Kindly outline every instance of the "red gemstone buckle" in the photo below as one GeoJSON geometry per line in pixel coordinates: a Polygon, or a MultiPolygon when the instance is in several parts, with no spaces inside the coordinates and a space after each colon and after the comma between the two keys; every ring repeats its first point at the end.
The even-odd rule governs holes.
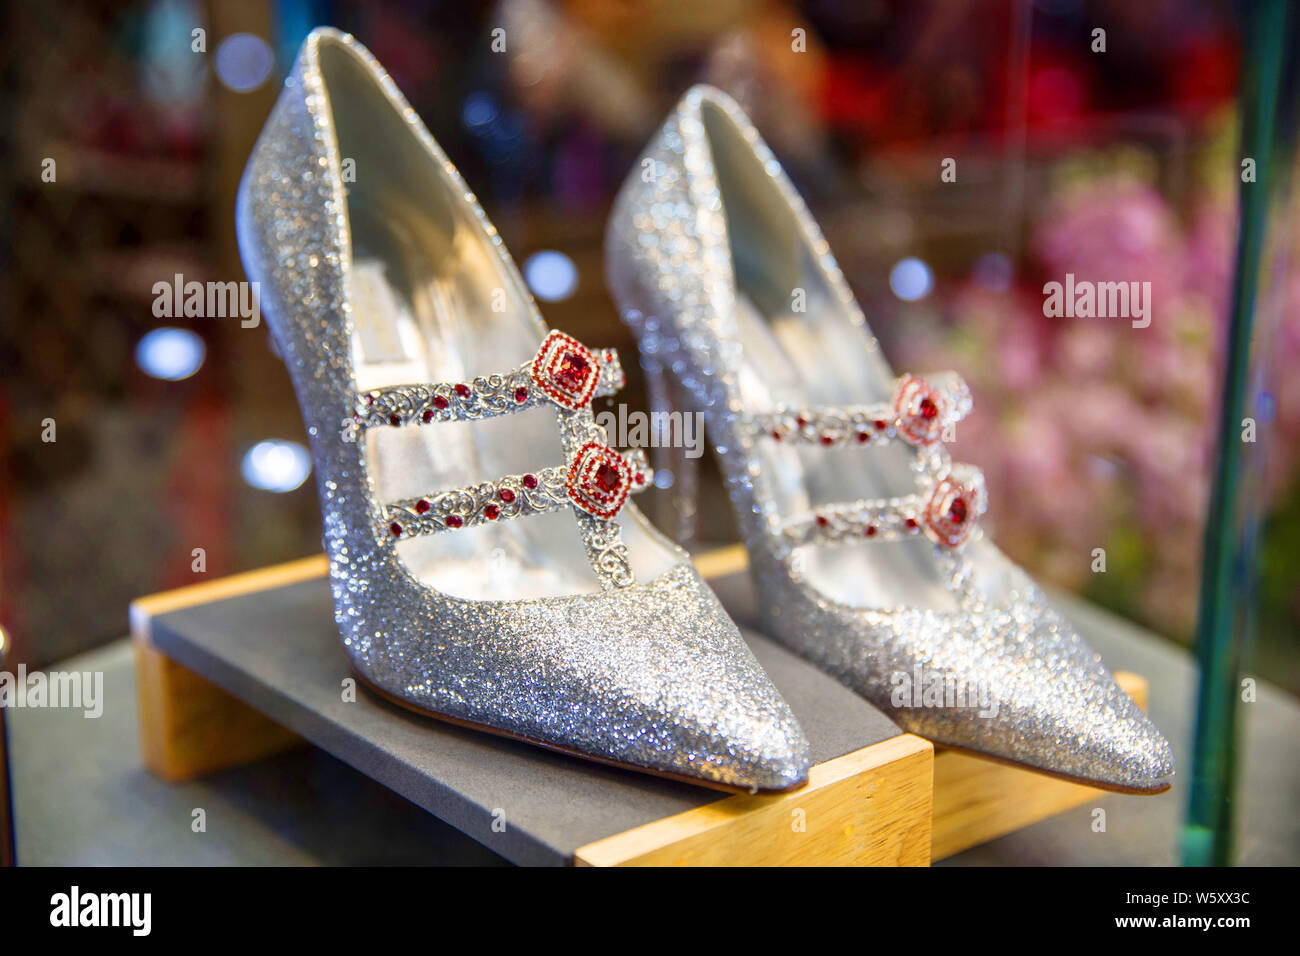
{"type": "Polygon", "coordinates": [[[621,508],[632,488],[634,480],[634,468],[626,458],[611,448],[598,442],[592,441],[584,445],[574,457],[566,479],[566,487],[570,498],[577,507],[594,516],[605,519],[613,518],[621,508]]]}
{"type": "Polygon", "coordinates": [[[593,353],[574,338],[558,331],[551,331],[544,340],[529,367],[529,375],[537,386],[554,402],[565,408],[576,411],[588,405],[596,391],[599,375],[598,363],[593,353]]]}
{"type": "Polygon", "coordinates": [[[918,376],[908,375],[900,381],[894,398],[894,409],[898,431],[910,442],[917,445],[931,445],[940,440],[948,413],[947,400],[943,393],[918,376]]]}
{"type": "Polygon", "coordinates": [[[983,510],[982,490],[977,482],[963,483],[950,475],[942,478],[935,485],[926,503],[923,517],[928,536],[939,544],[951,547],[957,547],[965,543],[973,531],[977,517],[983,510]]]}

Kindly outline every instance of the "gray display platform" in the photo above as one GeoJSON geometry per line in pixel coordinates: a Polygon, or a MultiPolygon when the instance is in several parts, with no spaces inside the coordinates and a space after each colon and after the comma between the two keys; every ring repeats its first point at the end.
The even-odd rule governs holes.
{"type": "MultiPolygon", "coordinates": [[[[334,627],[329,587],[321,578],[160,615],[152,621],[152,642],[167,656],[223,688],[331,754],[518,864],[565,864],[586,844],[727,796],[718,792],[600,765],[414,715],[359,688],[355,700],[345,701],[341,682],[352,675],[334,627]]],[[[805,728],[817,764],[899,735],[901,730],[862,698],[768,639],[747,630],[746,640],[805,728]]]]}
{"type": "MultiPolygon", "coordinates": [[[[69,709],[15,709],[8,712],[19,862],[31,865],[192,865],[497,864],[506,862],[499,850],[510,836],[507,802],[507,833],[480,834],[476,842],[370,778],[315,747],[306,747],[180,785],[154,779],[141,765],[131,646],[125,639],[57,664],[58,669],[103,673],[104,714],[96,720],[69,709]],[[203,827],[196,830],[196,813],[202,810],[203,827]]],[[[1151,714],[1173,745],[1180,772],[1170,793],[1155,797],[1109,795],[943,861],[940,865],[1174,865],[1179,861],[1178,834],[1186,804],[1195,685],[1194,663],[1182,648],[1079,601],[1058,596],[1060,606],[1112,668],[1136,671],[1150,679],[1151,714]],[[1096,831],[1094,806],[1107,808],[1107,830],[1096,831]]],[[[1292,696],[1261,682],[1256,703],[1244,706],[1240,768],[1238,861],[1247,865],[1296,865],[1300,859],[1300,706],[1292,696]]],[[[743,616],[744,581],[723,597],[743,616]]],[[[585,773],[619,774],[583,764],[585,773]]],[[[537,759],[564,761],[541,753],[537,759]]]]}

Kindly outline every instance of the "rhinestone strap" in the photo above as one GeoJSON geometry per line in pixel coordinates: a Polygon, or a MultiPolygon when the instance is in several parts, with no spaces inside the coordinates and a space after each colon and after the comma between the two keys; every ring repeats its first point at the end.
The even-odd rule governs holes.
{"type": "Polygon", "coordinates": [[[590,405],[594,396],[612,394],[626,383],[616,352],[612,348],[595,353],[570,336],[555,330],[548,332],[531,361],[510,372],[477,378],[471,382],[397,386],[360,393],[353,418],[343,423],[349,441],[360,427],[476,420],[548,404],[553,405],[568,465],[391,503],[384,508],[383,521],[393,538],[417,536],[569,507],[573,507],[593,569],[603,588],[622,588],[635,583],[629,555],[615,519],[629,494],[648,485],[651,472],[641,451],[624,456],[608,447],[605,431],[595,422],[590,405]]]}
{"type": "MultiPolygon", "coordinates": [[[[536,358],[509,372],[478,377],[469,382],[395,386],[363,392],[358,395],[355,408],[356,423],[361,427],[392,426],[458,421],[473,421],[554,403],[574,410],[574,404],[565,404],[572,394],[561,392],[552,379],[536,366],[540,358],[536,358]]],[[[564,339],[582,349],[578,361],[590,361],[595,371],[588,395],[577,393],[578,405],[586,405],[591,397],[615,394],[625,383],[625,376],[616,352],[611,348],[592,354],[565,335],[564,339]]],[[[557,333],[551,333],[540,351],[554,353],[557,333]]]]}
{"type": "Polygon", "coordinates": [[[960,377],[950,372],[931,375],[928,380],[909,374],[897,380],[893,401],[868,405],[804,407],[781,406],[770,412],[750,416],[750,426],[754,432],[770,436],[773,440],[820,444],[829,447],[853,444],[876,444],[898,438],[918,446],[930,446],[940,441],[945,430],[966,416],[971,408],[970,391],[960,377]]]}
{"type": "MultiPolygon", "coordinates": [[[[583,471],[593,473],[593,451],[576,459],[568,465],[544,468],[535,473],[513,475],[463,488],[397,501],[386,505],[384,517],[391,535],[401,539],[459,529],[512,518],[562,510],[571,506],[592,515],[592,493],[603,491],[590,475],[584,480],[583,471]]],[[[614,517],[626,496],[650,486],[652,474],[640,449],[621,455],[602,445],[594,453],[617,463],[617,481],[603,493],[614,500],[612,509],[593,516],[599,518],[614,517]]]]}
{"type": "Polygon", "coordinates": [[[841,543],[857,540],[898,540],[923,534],[945,548],[958,548],[970,538],[986,508],[986,497],[982,473],[973,465],[958,465],[931,482],[928,488],[918,493],[894,498],[862,499],[855,502],[822,506],[814,512],[793,519],[782,526],[781,532],[792,546],[820,543],[841,543]]]}

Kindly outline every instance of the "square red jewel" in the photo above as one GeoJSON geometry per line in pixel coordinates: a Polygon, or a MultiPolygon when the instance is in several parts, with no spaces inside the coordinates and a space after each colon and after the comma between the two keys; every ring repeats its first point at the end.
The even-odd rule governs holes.
{"type": "Polygon", "coordinates": [[[925,505],[923,517],[928,536],[938,544],[948,547],[960,547],[972,534],[976,518],[983,509],[981,485],[968,485],[949,475],[942,478],[935,485],[925,505]]]}
{"type": "Polygon", "coordinates": [[[582,510],[599,518],[610,519],[618,513],[630,492],[634,478],[632,466],[622,455],[605,445],[592,441],[583,446],[575,456],[570,466],[565,485],[570,498],[582,510]]]}
{"type": "Polygon", "coordinates": [[[597,387],[599,374],[597,361],[593,353],[575,339],[559,331],[551,331],[542,343],[529,368],[530,377],[543,392],[556,403],[571,410],[578,410],[589,404],[597,387]]]}

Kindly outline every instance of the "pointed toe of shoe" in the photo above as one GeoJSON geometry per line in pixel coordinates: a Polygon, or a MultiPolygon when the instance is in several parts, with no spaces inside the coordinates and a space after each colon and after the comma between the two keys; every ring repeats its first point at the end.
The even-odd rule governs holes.
{"type": "Polygon", "coordinates": [[[1170,745],[1136,704],[1104,670],[1092,676],[1088,686],[1064,687],[1060,684],[1044,684],[1029,690],[1022,682],[1009,686],[999,693],[995,715],[956,722],[948,719],[926,733],[942,742],[1058,776],[1110,790],[1140,793],[1158,793],[1170,788],[1176,767],[1170,745]]]}
{"type": "Polygon", "coordinates": [[[742,791],[786,791],[806,783],[811,762],[807,741],[789,709],[774,710],[767,699],[755,695],[735,697],[727,709],[693,706],[687,711],[666,712],[650,720],[664,725],[666,731],[658,745],[648,750],[643,737],[625,751],[620,762],[642,766],[676,777],[687,777],[724,788],[742,791]]]}
{"type": "Polygon", "coordinates": [[[748,791],[783,791],[797,788],[807,782],[811,761],[808,742],[793,715],[783,703],[776,708],[773,701],[750,698],[746,708],[752,714],[765,714],[761,718],[715,722],[722,733],[705,735],[701,741],[703,748],[699,750],[701,766],[710,768],[713,780],[725,786],[748,791]]]}
{"type": "Polygon", "coordinates": [[[629,726],[650,727],[653,731],[606,737],[605,744],[617,746],[620,761],[739,790],[789,790],[806,782],[811,762],[809,744],[796,718],[749,649],[733,622],[715,606],[711,593],[697,602],[678,602],[675,616],[686,615],[671,624],[660,614],[628,629],[614,647],[606,645],[604,660],[625,653],[637,659],[650,652],[665,665],[648,671],[630,659],[610,670],[619,677],[608,684],[604,709],[613,714],[626,715],[629,726]]]}
{"type": "Polygon", "coordinates": [[[1008,726],[1015,731],[1001,755],[1031,767],[1110,790],[1140,793],[1159,793],[1171,787],[1175,767],[1171,746],[1137,705],[1104,671],[1089,693],[1055,701],[1052,705],[1012,706],[1008,726]]]}
{"type": "MultiPolygon", "coordinates": [[[[941,694],[932,700],[918,698],[900,708],[894,698],[889,709],[902,726],[938,742],[1102,788],[1137,793],[1157,793],[1170,788],[1175,769],[1171,747],[1144,712],[1115,681],[1098,656],[1047,604],[1040,601],[1022,607],[940,625],[933,635],[918,625],[917,636],[896,647],[895,670],[938,677],[964,693],[965,705],[949,706],[941,694]]],[[[875,688],[878,703],[890,689],[880,682],[875,688]]]]}
{"type": "Polygon", "coordinates": [[[1156,794],[1170,788],[1176,771],[1172,748],[1146,715],[1126,696],[1128,712],[1104,723],[1089,720],[1085,729],[1088,735],[1079,735],[1088,742],[1079,748],[1080,761],[1077,776],[1110,789],[1156,794]]]}
{"type": "Polygon", "coordinates": [[[790,714],[790,727],[783,732],[779,741],[771,742],[753,752],[753,758],[747,765],[749,774],[737,778],[738,785],[760,790],[782,791],[794,789],[807,784],[811,763],[809,743],[790,714]]]}
{"type": "Polygon", "coordinates": [[[478,625],[484,637],[456,642],[417,637],[385,647],[376,684],[423,709],[608,763],[735,790],[787,790],[805,782],[810,765],[809,746],[796,718],[711,592],[690,567],[681,565],[654,582],[589,597],[513,604],[483,630],[480,610],[471,610],[463,634],[478,625]]]}
{"type": "Polygon", "coordinates": [[[1175,770],[1172,748],[1137,702],[1118,685],[1099,657],[1065,621],[1044,605],[1032,643],[1026,646],[1033,659],[1014,668],[1019,679],[1010,693],[1010,727],[1017,732],[1013,746],[1022,763],[1111,790],[1154,793],[1169,789],[1175,770]]]}

